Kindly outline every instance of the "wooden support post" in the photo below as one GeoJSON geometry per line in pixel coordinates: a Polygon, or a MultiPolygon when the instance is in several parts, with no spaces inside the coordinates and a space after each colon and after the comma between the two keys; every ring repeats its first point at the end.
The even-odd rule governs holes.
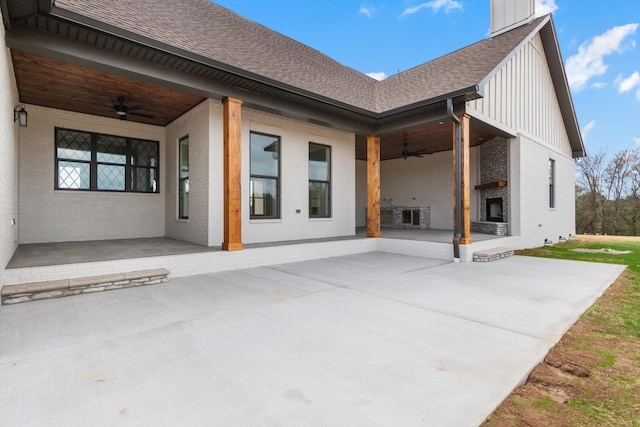
{"type": "Polygon", "coordinates": [[[368,135],[367,138],[367,237],[381,237],[380,224],[380,137],[377,135],[368,135]]]}
{"type": "MultiPolygon", "coordinates": [[[[470,116],[465,114],[460,117],[461,125],[461,157],[462,179],[461,185],[462,197],[460,209],[462,209],[462,225],[461,236],[459,242],[462,245],[467,245],[472,243],[471,235],[470,206],[470,167],[469,152],[470,148],[469,144],[470,130],[470,116]]],[[[454,234],[457,233],[456,225],[456,209],[458,209],[458,196],[456,193],[456,176],[455,172],[456,166],[456,146],[455,123],[453,125],[453,178],[454,184],[453,188],[454,198],[454,234]]]]}
{"type": "Polygon", "coordinates": [[[241,235],[242,218],[241,211],[241,109],[242,101],[234,98],[224,98],[223,103],[223,133],[224,151],[223,155],[224,171],[224,238],[221,249],[228,251],[243,250],[241,235]]]}

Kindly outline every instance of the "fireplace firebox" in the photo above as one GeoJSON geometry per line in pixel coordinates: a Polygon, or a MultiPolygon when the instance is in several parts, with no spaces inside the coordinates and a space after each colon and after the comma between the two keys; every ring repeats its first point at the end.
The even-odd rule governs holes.
{"type": "Polygon", "coordinates": [[[486,199],[486,221],[493,222],[504,222],[503,211],[503,199],[500,197],[496,198],[490,198],[486,199]]]}

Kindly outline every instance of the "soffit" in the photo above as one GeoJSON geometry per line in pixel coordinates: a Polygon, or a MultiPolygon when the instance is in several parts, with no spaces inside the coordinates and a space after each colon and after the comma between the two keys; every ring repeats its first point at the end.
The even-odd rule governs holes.
{"type": "Polygon", "coordinates": [[[142,108],[134,112],[154,116],[149,118],[129,114],[128,120],[155,125],[165,126],[195,106],[204,101],[204,97],[175,90],[165,87],[99,71],[12,49],[12,57],[18,90],[21,102],[106,117],[119,118],[112,106],[118,103],[117,99],[123,96],[125,105],[131,107],[138,104],[142,108]]]}

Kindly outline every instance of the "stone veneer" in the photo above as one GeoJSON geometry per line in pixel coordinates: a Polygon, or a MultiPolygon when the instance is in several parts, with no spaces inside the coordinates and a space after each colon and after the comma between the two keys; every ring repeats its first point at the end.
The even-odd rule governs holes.
{"type": "Polygon", "coordinates": [[[381,227],[384,228],[409,229],[430,229],[430,207],[424,207],[394,206],[391,208],[381,208],[381,227]],[[409,223],[403,223],[403,211],[410,210],[413,216],[413,211],[418,210],[420,219],[419,225],[414,225],[413,222],[409,223]]]}
{"type": "Polygon", "coordinates": [[[508,236],[508,223],[504,222],[492,222],[482,221],[480,222],[471,222],[471,231],[486,234],[501,236],[508,236]]]}
{"type": "Polygon", "coordinates": [[[14,304],[39,300],[118,289],[164,283],[168,281],[167,277],[170,273],[167,269],[158,268],[156,269],[142,270],[123,273],[116,273],[97,276],[74,278],[3,286],[0,292],[2,305],[14,304]]]}
{"type": "MultiPolygon", "coordinates": [[[[508,181],[508,141],[503,138],[497,137],[480,145],[480,184],[486,184],[501,181],[508,181]]],[[[498,187],[480,190],[480,220],[475,227],[478,227],[486,221],[486,200],[493,198],[502,198],[503,202],[503,217],[506,219],[504,223],[506,227],[509,214],[509,196],[508,187],[498,187]]],[[[504,234],[497,235],[508,235],[508,231],[504,234]]],[[[478,229],[476,231],[483,232],[478,229]]],[[[493,232],[489,234],[497,234],[493,232]]]]}

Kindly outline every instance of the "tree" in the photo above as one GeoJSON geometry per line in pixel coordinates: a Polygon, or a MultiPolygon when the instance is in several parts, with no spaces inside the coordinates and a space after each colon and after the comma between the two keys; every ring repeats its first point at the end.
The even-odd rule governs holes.
{"type": "Polygon", "coordinates": [[[625,200],[625,208],[623,214],[623,219],[628,226],[628,230],[627,234],[632,235],[638,235],[638,224],[640,220],[640,162],[636,161],[629,178],[628,194],[625,200]]]}
{"type": "Polygon", "coordinates": [[[621,205],[623,198],[627,195],[631,185],[631,179],[635,170],[637,170],[638,160],[638,152],[635,150],[625,150],[617,153],[607,165],[604,171],[604,181],[606,185],[607,200],[612,202],[607,204],[611,209],[610,215],[605,216],[610,220],[610,228],[603,225],[603,231],[610,231],[611,234],[618,234],[618,230],[621,205]]]}
{"type": "Polygon", "coordinates": [[[584,207],[586,219],[582,232],[593,234],[599,234],[604,232],[603,227],[603,207],[605,198],[602,191],[603,178],[605,169],[604,163],[605,159],[605,153],[601,151],[596,156],[589,156],[582,158],[577,162],[577,166],[580,173],[579,184],[584,190],[585,194],[584,207]]]}

